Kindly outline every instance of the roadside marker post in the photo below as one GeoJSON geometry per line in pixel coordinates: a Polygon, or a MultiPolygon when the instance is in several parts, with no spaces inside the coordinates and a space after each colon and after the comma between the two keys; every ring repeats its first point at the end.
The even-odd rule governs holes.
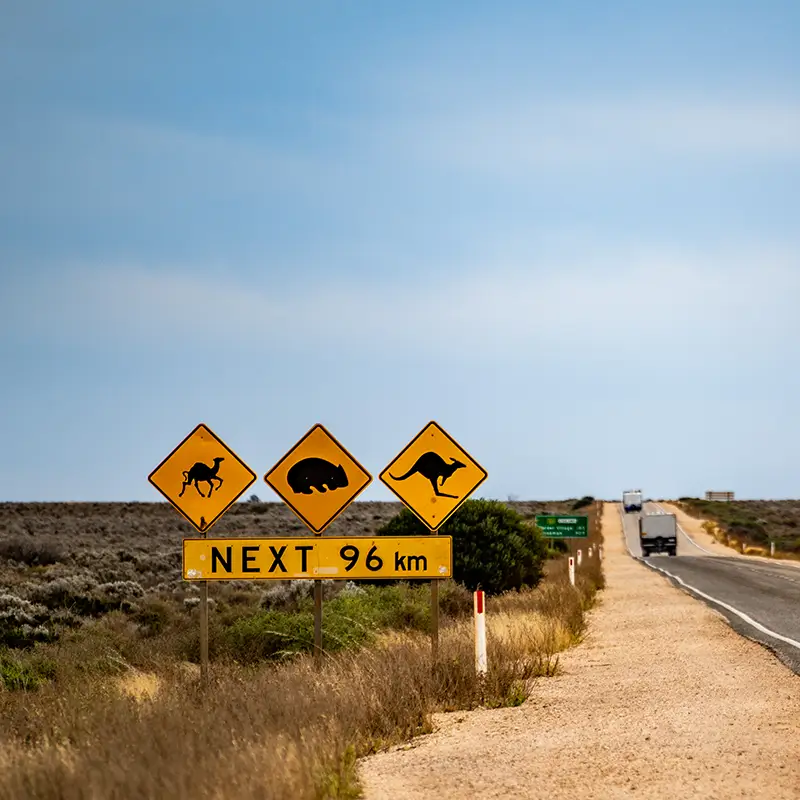
{"type": "Polygon", "coordinates": [[[588,557],[591,559],[593,556],[593,550],[592,546],[589,546],[588,549],[588,557]]]}
{"type": "Polygon", "coordinates": [[[475,639],[475,663],[476,673],[479,679],[481,686],[481,700],[483,700],[483,684],[487,670],[486,626],[485,623],[485,594],[481,589],[474,593],[474,617],[475,639]]]}
{"type": "MultiPolygon", "coordinates": [[[[325,427],[317,423],[265,474],[264,480],[314,534],[319,536],[366,487],[372,480],[371,476],[325,427]]],[[[320,668],[322,661],[322,579],[314,579],[314,658],[316,667],[320,668]]]]}
{"type": "Polygon", "coordinates": [[[577,565],[579,568],[582,562],[582,550],[578,548],[577,553],[577,565]]]}
{"type": "Polygon", "coordinates": [[[775,557],[775,544],[774,540],[770,540],[770,553],[771,557],[775,557]]]}
{"type": "Polygon", "coordinates": [[[603,550],[602,545],[598,545],[598,556],[600,561],[604,560],[603,559],[603,550]]]}
{"type": "Polygon", "coordinates": [[[570,556],[568,561],[569,573],[570,584],[575,587],[575,562],[574,557],[570,556]]]}
{"type": "MultiPolygon", "coordinates": [[[[487,477],[488,473],[435,421],[430,421],[389,464],[380,474],[380,479],[430,530],[432,536],[436,536],[440,528],[487,477]]],[[[431,579],[431,641],[432,659],[435,665],[438,658],[439,621],[439,579],[431,579]]]]}
{"type": "MultiPolygon", "coordinates": [[[[203,537],[207,537],[208,529],[225,514],[256,478],[255,473],[202,422],[149,474],[148,480],[203,537]]],[[[206,687],[209,679],[208,604],[208,582],[203,580],[200,587],[200,657],[201,683],[206,687]]]]}

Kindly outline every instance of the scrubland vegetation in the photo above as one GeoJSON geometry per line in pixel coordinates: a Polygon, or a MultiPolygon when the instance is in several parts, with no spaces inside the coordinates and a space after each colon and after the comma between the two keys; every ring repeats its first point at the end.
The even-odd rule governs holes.
{"type": "Polygon", "coordinates": [[[772,501],[753,500],[749,501],[717,502],[683,496],[677,504],[687,513],[710,522],[706,530],[719,541],[742,552],[761,555],[768,554],[770,540],[775,540],[777,557],[800,557],[800,501],[794,500],[772,501]]]}
{"type": "MultiPolygon", "coordinates": [[[[48,519],[46,506],[0,506],[0,798],[313,798],[358,796],[356,758],[431,729],[434,712],[518,704],[525,700],[537,679],[557,672],[559,652],[582,638],[586,613],[603,581],[599,562],[585,559],[575,588],[570,586],[559,546],[549,550],[529,521],[535,513],[568,511],[576,502],[541,504],[472,501],[447,523],[455,540],[456,579],[440,585],[442,623],[438,662],[433,664],[428,636],[430,584],[325,582],[323,641],[327,657],[318,671],[310,658],[313,630],[311,582],[227,582],[210,586],[211,685],[205,690],[198,681],[198,599],[196,589],[180,580],[180,538],[191,533],[172,509],[153,504],[61,504],[48,519]],[[488,602],[489,672],[483,683],[474,674],[471,586],[477,582],[493,595],[488,602]]],[[[277,504],[241,503],[215,529],[215,535],[285,535],[295,528],[291,514],[277,504]]],[[[331,533],[359,535],[414,527],[397,504],[356,503],[331,533]]],[[[591,542],[599,543],[597,506],[589,498],[581,513],[590,514],[591,542]]]]}

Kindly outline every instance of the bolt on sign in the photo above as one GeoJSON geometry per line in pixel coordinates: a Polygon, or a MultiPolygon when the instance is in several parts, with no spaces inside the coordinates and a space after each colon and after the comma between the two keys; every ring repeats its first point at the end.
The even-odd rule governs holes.
{"type": "Polygon", "coordinates": [[[371,481],[372,477],[338,441],[320,424],[315,424],[264,477],[265,481],[309,528],[319,535],[356,498],[371,481]]]}
{"type": "Polygon", "coordinates": [[[432,420],[380,474],[380,479],[430,530],[437,530],[487,477],[487,472],[442,428],[432,420]]]}
{"type": "Polygon", "coordinates": [[[588,538],[588,516],[580,516],[536,515],[536,525],[541,529],[544,536],[551,538],[588,538]]]}
{"type": "Polygon", "coordinates": [[[149,482],[200,532],[205,532],[218,520],[256,479],[256,474],[204,424],[199,424],[158,466],[148,477],[149,482]]]}
{"type": "Polygon", "coordinates": [[[207,580],[334,579],[354,580],[365,579],[444,579],[452,576],[452,537],[404,536],[398,537],[309,537],[238,539],[183,539],[183,576],[186,581],[207,580]]]}

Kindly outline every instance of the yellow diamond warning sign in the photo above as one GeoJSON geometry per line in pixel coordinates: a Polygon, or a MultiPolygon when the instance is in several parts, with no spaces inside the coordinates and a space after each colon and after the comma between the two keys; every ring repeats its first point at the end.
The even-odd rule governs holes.
{"type": "Polygon", "coordinates": [[[371,476],[322,425],[317,424],[264,476],[264,480],[311,530],[319,534],[343,511],[372,480],[371,476]]]}
{"type": "Polygon", "coordinates": [[[256,474],[204,424],[200,424],[174,449],[148,477],[149,482],[193,525],[203,533],[215,523],[256,479],[256,474]]]}
{"type": "Polygon", "coordinates": [[[432,530],[437,530],[487,477],[486,471],[451,437],[436,422],[431,421],[389,465],[380,475],[380,479],[412,511],[432,530]]]}

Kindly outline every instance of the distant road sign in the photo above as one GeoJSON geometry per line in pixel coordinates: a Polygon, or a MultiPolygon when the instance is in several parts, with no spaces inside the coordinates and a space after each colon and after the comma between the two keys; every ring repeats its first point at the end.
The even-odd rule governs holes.
{"type": "Polygon", "coordinates": [[[357,496],[372,480],[371,476],[322,425],[318,424],[310,429],[264,477],[265,481],[309,528],[320,534],[357,496]]]}
{"type": "Polygon", "coordinates": [[[199,424],[161,463],[148,477],[149,482],[200,532],[205,532],[223,515],[238,498],[256,479],[255,473],[204,424],[199,424]]]}
{"type": "Polygon", "coordinates": [[[452,576],[452,538],[446,536],[398,537],[307,537],[239,539],[183,539],[183,576],[186,581],[205,580],[324,579],[444,579],[452,576]]]}
{"type": "Polygon", "coordinates": [[[706,491],[705,495],[705,499],[711,501],[721,501],[732,502],[734,499],[734,492],[730,491],[706,491]]]}
{"type": "Polygon", "coordinates": [[[380,480],[430,529],[437,530],[487,477],[487,472],[442,428],[432,420],[380,474],[380,480]]]}
{"type": "Polygon", "coordinates": [[[542,530],[544,537],[555,538],[588,538],[588,516],[554,515],[536,515],[536,525],[542,530]]]}

